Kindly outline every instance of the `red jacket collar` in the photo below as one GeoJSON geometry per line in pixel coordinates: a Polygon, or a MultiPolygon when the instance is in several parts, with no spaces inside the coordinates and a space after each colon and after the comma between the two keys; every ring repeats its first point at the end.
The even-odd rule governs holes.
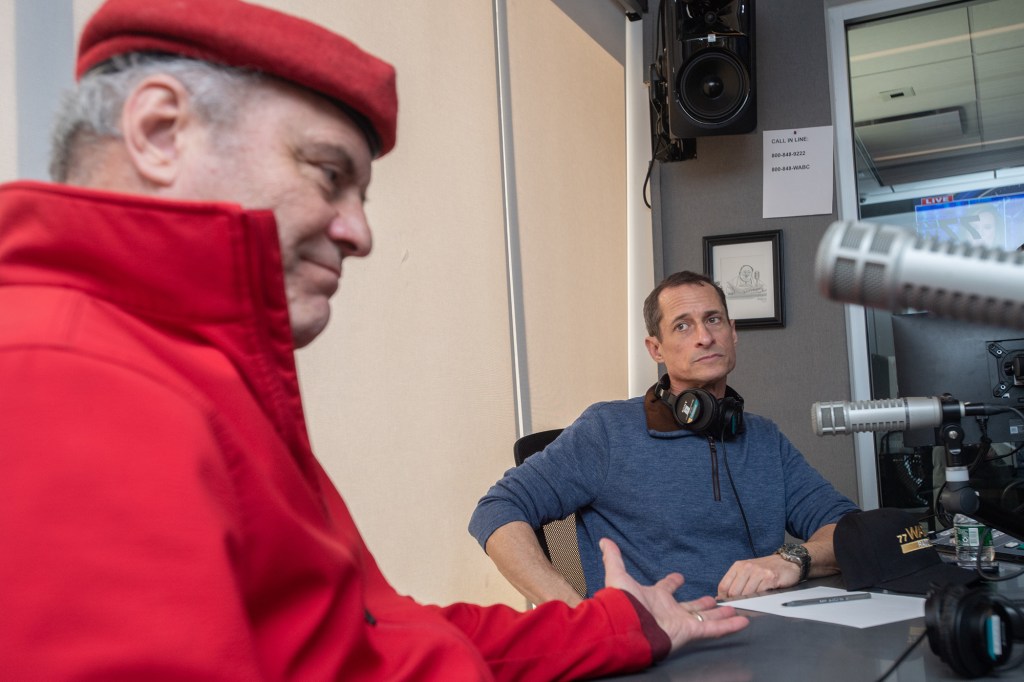
{"type": "Polygon", "coordinates": [[[106,301],[155,326],[185,338],[197,338],[227,354],[251,388],[277,405],[269,411],[282,432],[289,431],[291,419],[302,416],[276,224],[271,211],[247,211],[230,204],[173,201],[52,184],[23,181],[0,186],[0,286],[17,284],[68,287],[106,301]]]}
{"type": "Polygon", "coordinates": [[[276,226],[270,211],[246,211],[229,204],[180,202],[36,182],[15,182],[0,187],[0,284],[49,284],[81,289],[144,316],[202,324],[229,321],[251,316],[256,308],[284,308],[285,301],[276,226]]]}

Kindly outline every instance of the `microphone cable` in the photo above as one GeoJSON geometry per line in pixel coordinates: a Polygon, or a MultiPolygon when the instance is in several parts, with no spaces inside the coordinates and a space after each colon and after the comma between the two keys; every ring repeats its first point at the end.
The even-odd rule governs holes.
{"type": "Polygon", "coordinates": [[[927,628],[911,642],[893,663],[875,682],[882,682],[892,674],[897,668],[924,639],[927,635],[927,628]]]}
{"type": "Polygon", "coordinates": [[[649,184],[654,163],[659,154],[664,152],[665,140],[662,134],[665,102],[662,101],[661,93],[657,92],[664,77],[660,63],[660,51],[664,28],[664,2],[659,5],[655,28],[656,37],[654,49],[655,61],[650,67],[652,71],[649,86],[649,102],[651,110],[656,114],[652,132],[656,144],[649,162],[642,188],[642,195],[645,206],[652,210],[653,197],[648,197],[649,184]],[[655,75],[660,80],[655,83],[655,75]]]}
{"type": "MultiPolygon", "coordinates": [[[[987,461],[995,461],[1014,456],[1024,448],[1024,441],[1021,441],[1017,446],[1007,453],[993,458],[987,461]]],[[[1015,407],[1007,407],[1007,411],[1014,413],[1019,418],[1024,422],[1024,412],[1015,407]]],[[[981,417],[976,417],[979,423],[979,427],[982,431],[983,437],[988,438],[987,431],[987,427],[982,424],[981,417]]]]}
{"type": "MultiPolygon", "coordinates": [[[[982,461],[992,462],[1014,454],[1024,447],[1023,443],[1007,454],[987,460],[983,458],[990,450],[992,443],[987,431],[987,423],[988,417],[975,417],[982,435],[980,446],[974,460],[968,467],[969,476],[982,461]]],[[[988,582],[1001,582],[1015,579],[1024,574],[1024,568],[1018,570],[1007,575],[994,576],[983,571],[982,566],[982,551],[977,553],[974,569],[978,576],[988,582]]],[[[986,524],[988,541],[992,541],[993,527],[986,524]]],[[[1024,420],[1024,415],[1016,408],[1008,408],[1024,420]]],[[[979,544],[984,545],[985,535],[979,539],[979,544]]],[[[1000,504],[1003,500],[1005,488],[1000,497],[1000,504]]],[[[1013,510],[1017,513],[1020,508],[1013,510]]]]}
{"type": "MultiPolygon", "coordinates": [[[[650,184],[651,175],[655,159],[654,155],[649,161],[647,170],[642,188],[642,197],[645,205],[648,209],[652,209],[652,201],[648,193],[650,184]]],[[[659,146],[662,144],[659,140],[659,146]]]]}
{"type": "MultiPolygon", "coordinates": [[[[1017,479],[1019,480],[1012,481],[1002,490],[999,498],[1001,506],[1005,505],[1007,501],[1006,498],[1007,494],[1014,489],[1019,487],[1024,486],[1024,479],[1017,479]]],[[[1014,513],[1018,513],[1024,508],[1024,504],[1022,504],[1013,509],[1014,513]]]]}
{"type": "MultiPolygon", "coordinates": [[[[883,469],[886,465],[886,457],[891,458],[892,465],[895,471],[892,475],[902,484],[906,492],[914,498],[910,505],[933,507],[933,494],[935,490],[933,478],[931,471],[927,472],[927,480],[925,476],[923,455],[918,448],[909,448],[901,445],[898,451],[890,449],[890,438],[895,434],[904,432],[891,430],[884,433],[879,440],[880,451],[876,453],[876,469],[883,469]],[[919,467],[921,471],[914,471],[915,466],[919,467]]],[[[929,455],[929,461],[933,460],[929,455]]]]}

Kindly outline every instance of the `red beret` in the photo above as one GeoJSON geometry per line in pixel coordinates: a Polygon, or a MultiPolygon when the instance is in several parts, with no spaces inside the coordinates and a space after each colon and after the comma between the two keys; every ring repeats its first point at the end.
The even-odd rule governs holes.
{"type": "Polygon", "coordinates": [[[220,64],[257,70],[303,86],[335,100],[355,115],[376,139],[370,142],[379,157],[394,148],[396,134],[397,104],[394,67],[363,51],[352,42],[313,23],[239,0],[108,0],[88,22],[81,37],[76,72],[78,78],[93,67],[117,55],[135,52],[155,52],[175,54],[220,64]]]}

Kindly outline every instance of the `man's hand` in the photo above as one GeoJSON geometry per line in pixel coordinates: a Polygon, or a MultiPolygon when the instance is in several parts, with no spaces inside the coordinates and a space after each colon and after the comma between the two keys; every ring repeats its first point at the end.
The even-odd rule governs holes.
{"type": "Polygon", "coordinates": [[[797,564],[787,561],[777,554],[764,557],[734,562],[718,585],[718,598],[722,599],[746,596],[770,590],[796,585],[800,576],[800,568],[797,564]]]}
{"type": "MultiPolygon", "coordinates": [[[[801,569],[797,564],[786,560],[776,554],[768,556],[735,562],[719,583],[718,598],[733,598],[755,594],[769,590],[793,586],[799,581],[801,569]]],[[[832,523],[819,528],[812,536],[802,543],[809,553],[811,560],[809,578],[832,575],[839,572],[838,564],[835,558],[833,543],[833,535],[836,524],[832,523]]]]}
{"type": "Polygon", "coordinates": [[[672,594],[685,582],[680,573],[671,573],[652,586],[643,586],[626,573],[619,549],[613,541],[603,537],[600,542],[606,578],[605,587],[618,588],[634,596],[651,614],[660,627],[669,635],[673,652],[692,640],[720,637],[743,629],[749,622],[746,617],[736,615],[734,608],[726,606],[718,607],[714,599],[708,596],[689,602],[677,602],[672,594]]]}

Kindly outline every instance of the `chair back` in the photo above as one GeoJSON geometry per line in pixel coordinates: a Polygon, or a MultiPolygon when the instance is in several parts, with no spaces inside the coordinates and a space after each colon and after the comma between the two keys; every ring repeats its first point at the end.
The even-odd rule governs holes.
{"type": "MultiPolygon", "coordinates": [[[[556,569],[582,598],[586,596],[586,583],[580,560],[576,530],[576,514],[572,513],[565,518],[549,522],[536,531],[538,540],[545,555],[556,569]]],[[[530,456],[543,450],[561,434],[562,429],[555,429],[529,434],[518,439],[514,444],[513,451],[516,466],[520,466],[530,456]]]]}

